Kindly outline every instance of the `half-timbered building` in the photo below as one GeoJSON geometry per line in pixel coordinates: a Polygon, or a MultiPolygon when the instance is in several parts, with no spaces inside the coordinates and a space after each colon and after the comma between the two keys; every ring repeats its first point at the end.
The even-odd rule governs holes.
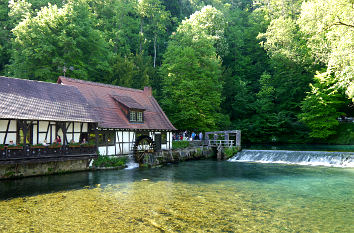
{"type": "Polygon", "coordinates": [[[74,158],[96,156],[96,147],[93,140],[91,144],[79,144],[87,139],[89,134],[94,134],[97,127],[98,119],[93,111],[89,107],[87,100],[75,86],[67,86],[44,82],[34,81],[4,77],[0,77],[0,163],[18,162],[22,159],[29,160],[51,160],[59,158],[74,158]],[[61,142],[55,144],[57,136],[61,137],[61,142]]]}
{"type": "MultiPolygon", "coordinates": [[[[97,129],[99,150],[101,155],[125,155],[139,152],[140,151],[152,151],[164,149],[168,150],[172,148],[172,132],[176,130],[167,117],[152,94],[152,88],[146,87],[142,90],[128,88],[80,80],[64,77],[59,77],[58,82],[64,86],[71,86],[76,87],[87,100],[91,109],[95,111],[99,120],[97,129]]],[[[89,139],[94,136],[89,134],[89,139]]]]}

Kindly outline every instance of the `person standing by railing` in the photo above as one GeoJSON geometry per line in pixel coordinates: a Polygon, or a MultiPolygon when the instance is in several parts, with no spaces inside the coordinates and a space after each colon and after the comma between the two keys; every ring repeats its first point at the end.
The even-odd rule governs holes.
{"type": "Polygon", "coordinates": [[[203,133],[201,131],[199,134],[199,140],[201,140],[202,142],[203,138],[203,133]]]}

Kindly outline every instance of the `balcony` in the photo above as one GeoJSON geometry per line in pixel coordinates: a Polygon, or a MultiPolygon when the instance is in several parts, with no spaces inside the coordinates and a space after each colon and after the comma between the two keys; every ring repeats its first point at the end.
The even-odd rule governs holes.
{"type": "Polygon", "coordinates": [[[53,144],[48,146],[38,145],[30,145],[8,146],[0,145],[0,164],[6,164],[27,162],[34,161],[49,161],[66,160],[70,160],[84,158],[93,158],[97,156],[97,146],[88,144],[66,145],[53,144]]]}

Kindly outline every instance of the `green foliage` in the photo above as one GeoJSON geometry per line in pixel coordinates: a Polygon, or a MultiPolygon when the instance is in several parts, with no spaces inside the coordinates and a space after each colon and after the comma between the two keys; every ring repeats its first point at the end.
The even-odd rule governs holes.
{"type": "Polygon", "coordinates": [[[328,143],[338,145],[354,145],[354,124],[352,123],[340,123],[337,128],[336,130],[336,134],[333,135],[328,138],[328,143]]]}
{"type": "Polygon", "coordinates": [[[125,157],[116,157],[102,156],[98,156],[97,159],[94,159],[93,164],[96,167],[120,167],[125,166],[126,162],[127,162],[127,158],[125,157]]]}
{"type": "Polygon", "coordinates": [[[83,0],[70,2],[62,8],[50,4],[39,11],[35,17],[27,17],[13,29],[14,37],[12,55],[13,62],[10,66],[10,72],[16,77],[26,78],[40,80],[48,80],[55,81],[62,72],[64,65],[68,68],[72,66],[73,70],[68,69],[68,74],[73,77],[100,81],[110,70],[108,63],[109,53],[100,31],[94,29],[93,15],[90,11],[90,6],[83,0]]]}
{"type": "Polygon", "coordinates": [[[305,99],[302,103],[302,112],[299,116],[301,121],[303,121],[311,130],[310,137],[319,138],[327,138],[331,135],[336,134],[336,128],[339,124],[337,118],[344,114],[344,113],[338,111],[339,107],[345,104],[346,100],[340,90],[331,88],[334,82],[333,77],[329,76],[325,74],[318,74],[316,77],[316,83],[311,86],[311,90],[305,99]]]}
{"type": "Polygon", "coordinates": [[[236,147],[227,147],[229,148],[225,148],[224,151],[224,152],[226,159],[228,159],[232,157],[238,152],[240,151],[240,149],[236,147]]]}
{"type": "Polygon", "coordinates": [[[221,95],[221,63],[216,53],[217,40],[216,31],[222,30],[222,25],[220,25],[222,15],[215,8],[207,7],[196,13],[182,23],[178,28],[176,34],[172,37],[164,57],[164,61],[161,69],[161,73],[163,77],[164,85],[163,93],[165,98],[161,102],[170,119],[177,128],[193,130],[194,129],[205,131],[216,128],[217,123],[221,118],[220,111],[221,95]]]}
{"type": "Polygon", "coordinates": [[[173,141],[172,144],[172,148],[175,149],[181,149],[189,147],[189,141],[173,141]]]}
{"type": "Polygon", "coordinates": [[[326,138],[330,140],[340,134],[336,119],[340,115],[353,116],[354,84],[354,28],[352,0],[295,0],[289,1],[269,0],[265,1],[237,0],[174,0],[168,1],[156,0],[68,0],[0,0],[0,75],[55,82],[66,66],[66,76],[82,79],[141,89],[145,86],[152,86],[155,96],[174,125],[183,130],[242,129],[243,139],[252,142],[306,142],[310,130],[312,138],[326,138]],[[320,82],[314,75],[318,72],[330,77],[330,82],[320,82]]]}

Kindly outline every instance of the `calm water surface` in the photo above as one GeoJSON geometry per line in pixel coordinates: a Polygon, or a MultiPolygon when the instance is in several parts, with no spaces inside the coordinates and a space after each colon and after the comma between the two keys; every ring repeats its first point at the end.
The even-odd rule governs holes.
{"type": "Polygon", "coordinates": [[[75,173],[62,175],[30,178],[18,180],[0,181],[0,232],[169,232],[354,232],[354,168],[338,168],[299,166],[295,165],[219,162],[207,160],[188,162],[152,169],[117,170],[75,173]]]}

